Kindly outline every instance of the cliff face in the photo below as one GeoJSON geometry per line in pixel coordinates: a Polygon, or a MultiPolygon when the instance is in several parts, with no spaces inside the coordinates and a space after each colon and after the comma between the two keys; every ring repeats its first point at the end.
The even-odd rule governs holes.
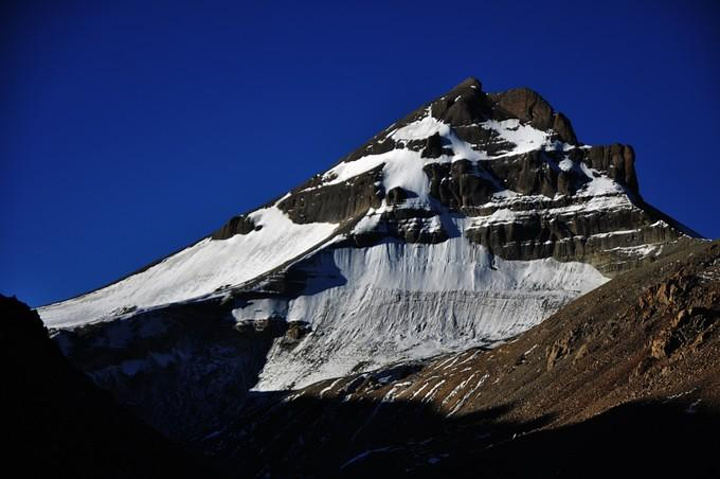
{"type": "Polygon", "coordinates": [[[213,234],[110,286],[38,310],[72,363],[159,429],[181,441],[197,441],[234,417],[246,399],[259,392],[300,388],[328,378],[377,369],[399,361],[413,360],[501,343],[528,330],[572,300],[606,282],[612,276],[655,261],[660,253],[694,234],[644,202],[639,193],[633,148],[624,145],[590,146],[580,143],[569,121],[538,94],[526,88],[485,94],[479,81],[470,78],[442,96],[411,113],[327,170],[263,207],[234,217],[213,234]]]}

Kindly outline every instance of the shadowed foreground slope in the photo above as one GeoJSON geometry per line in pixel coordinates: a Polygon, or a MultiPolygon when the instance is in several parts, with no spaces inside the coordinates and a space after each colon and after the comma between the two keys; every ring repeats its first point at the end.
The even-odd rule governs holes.
{"type": "Polygon", "coordinates": [[[6,471],[16,470],[17,477],[92,477],[115,478],[168,477],[215,477],[214,473],[204,464],[171,443],[116,404],[108,393],[101,391],[85,376],[71,367],[51,339],[37,314],[15,298],[0,296],[0,326],[3,418],[2,434],[6,442],[3,454],[6,471]]]}
{"type": "Polygon", "coordinates": [[[689,245],[643,268],[626,273],[581,298],[515,340],[492,350],[476,349],[368,373],[324,381],[291,393],[259,395],[238,421],[207,444],[238,474],[270,474],[274,477],[360,475],[379,472],[413,476],[578,477],[617,475],[716,477],[720,471],[713,452],[720,449],[718,435],[720,403],[720,242],[689,245]]]}

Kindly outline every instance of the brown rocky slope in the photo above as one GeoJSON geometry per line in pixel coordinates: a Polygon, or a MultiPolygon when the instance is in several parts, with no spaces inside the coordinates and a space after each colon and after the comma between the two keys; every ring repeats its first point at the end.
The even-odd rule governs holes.
{"type": "Polygon", "coordinates": [[[324,381],[293,393],[260,396],[239,421],[207,444],[238,471],[287,476],[361,475],[380,471],[397,475],[438,477],[463,476],[516,477],[603,477],[610,475],[716,477],[720,470],[713,456],[720,446],[717,432],[720,421],[720,241],[709,243],[686,243],[652,264],[626,273],[566,306],[546,321],[512,341],[491,350],[476,349],[377,371],[324,381]]]}

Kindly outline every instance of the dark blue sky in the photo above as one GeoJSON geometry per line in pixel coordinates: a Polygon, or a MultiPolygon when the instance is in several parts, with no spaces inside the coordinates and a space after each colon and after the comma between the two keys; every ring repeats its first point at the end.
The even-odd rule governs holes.
{"type": "Polygon", "coordinates": [[[36,305],[62,299],[107,283],[211,232],[232,215],[257,206],[323,170],[395,120],[472,75],[481,79],[487,92],[530,85],[571,118],[581,141],[592,144],[623,142],[635,145],[642,194],[648,201],[710,238],[720,237],[718,135],[720,131],[720,19],[715,1],[497,2],[325,2],[38,2],[27,0],[5,5],[0,18],[0,189],[3,224],[0,239],[0,290],[36,305]]]}

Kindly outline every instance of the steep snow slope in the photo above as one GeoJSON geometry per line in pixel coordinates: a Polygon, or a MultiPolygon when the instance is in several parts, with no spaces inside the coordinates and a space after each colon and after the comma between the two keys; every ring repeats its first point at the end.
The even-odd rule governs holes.
{"type": "Polygon", "coordinates": [[[300,225],[294,223],[274,206],[254,211],[250,216],[259,228],[250,235],[237,235],[224,241],[216,241],[206,238],[196,244],[173,255],[146,270],[107,287],[73,299],[41,308],[40,313],[44,322],[50,327],[65,328],[105,320],[154,307],[195,299],[215,293],[232,285],[241,284],[270,271],[328,240],[336,230],[337,225],[320,223],[300,225]]]}
{"type": "MultiPolygon", "coordinates": [[[[439,244],[427,245],[390,241],[366,248],[332,248],[313,257],[301,266],[310,276],[305,293],[293,299],[282,298],[251,301],[232,311],[239,321],[260,320],[271,317],[308,322],[313,331],[292,350],[279,340],[271,350],[255,390],[273,390],[304,386],[323,378],[344,375],[356,368],[371,369],[401,359],[427,357],[473,345],[485,345],[517,335],[538,323],[569,301],[607,281],[593,266],[577,262],[561,263],[551,258],[532,261],[506,261],[491,256],[487,249],[457,236],[439,244]]],[[[462,231],[465,219],[452,219],[462,231]]]]}

